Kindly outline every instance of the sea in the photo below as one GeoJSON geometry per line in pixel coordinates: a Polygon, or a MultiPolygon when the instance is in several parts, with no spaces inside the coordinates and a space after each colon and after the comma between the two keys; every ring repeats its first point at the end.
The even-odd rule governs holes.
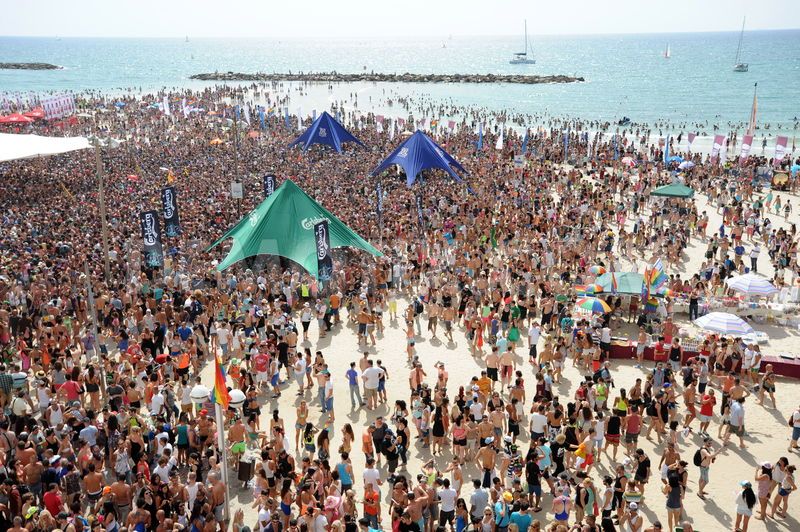
{"type": "Polygon", "coordinates": [[[559,74],[584,77],[584,83],[525,85],[503,84],[338,84],[332,92],[322,87],[304,92],[305,100],[295,102],[311,114],[311,107],[322,110],[335,100],[358,101],[359,109],[384,106],[387,93],[396,98],[410,95],[422,101],[518,113],[536,121],[558,116],[584,120],[619,121],[622,117],[675,130],[704,130],[708,135],[716,124],[726,133],[748,122],[756,82],[758,86],[758,121],[761,135],[797,134],[800,121],[800,30],[745,32],[741,56],[749,65],[749,73],[733,72],[739,32],[573,36],[529,36],[536,65],[510,65],[509,58],[524,47],[523,37],[482,37],[444,36],[427,38],[343,39],[210,39],[191,36],[168,39],[21,37],[0,37],[0,62],[49,62],[65,68],[51,71],[0,70],[0,94],[98,91],[110,94],[151,92],[165,88],[200,88],[217,83],[189,80],[191,74],[211,72],[301,72],[316,71],[404,73],[432,73],[559,74]],[[663,57],[668,45],[672,57],[663,57]]]}

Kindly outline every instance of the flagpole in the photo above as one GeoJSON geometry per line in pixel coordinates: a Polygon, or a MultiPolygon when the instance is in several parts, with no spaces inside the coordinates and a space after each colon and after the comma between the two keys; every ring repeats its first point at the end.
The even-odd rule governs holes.
{"type": "Polygon", "coordinates": [[[215,402],[215,413],[217,428],[217,443],[219,447],[221,455],[221,465],[220,469],[222,473],[222,480],[225,486],[224,519],[230,521],[230,497],[229,493],[230,485],[228,475],[228,457],[227,448],[225,440],[225,436],[224,417],[222,407],[219,402],[215,402]]]}

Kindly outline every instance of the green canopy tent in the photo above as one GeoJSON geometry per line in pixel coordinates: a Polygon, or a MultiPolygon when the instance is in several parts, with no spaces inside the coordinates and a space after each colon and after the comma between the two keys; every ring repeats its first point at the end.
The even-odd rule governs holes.
{"type": "Polygon", "coordinates": [[[678,183],[674,183],[669,185],[665,185],[657,188],[651,192],[652,196],[668,197],[685,199],[693,197],[694,193],[693,189],[685,185],[678,183]]]}
{"type": "MultiPolygon", "coordinates": [[[[621,295],[640,295],[642,290],[643,280],[643,275],[636,272],[614,272],[617,283],[617,288],[616,292],[621,295]]],[[[593,283],[602,286],[604,295],[612,293],[612,274],[609,272],[597,277],[593,283]]]]}
{"type": "Polygon", "coordinates": [[[265,200],[230,230],[207,249],[211,250],[225,240],[231,238],[233,242],[232,248],[226,257],[216,268],[221,271],[226,269],[235,263],[249,257],[265,254],[275,255],[291,259],[316,277],[318,272],[316,245],[313,229],[315,224],[324,219],[328,219],[331,248],[350,247],[364,250],[375,256],[383,256],[380,252],[309,196],[292,181],[287,179],[265,200]]]}

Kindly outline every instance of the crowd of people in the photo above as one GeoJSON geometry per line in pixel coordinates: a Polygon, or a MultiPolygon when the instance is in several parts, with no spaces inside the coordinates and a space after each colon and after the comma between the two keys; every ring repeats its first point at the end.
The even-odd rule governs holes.
{"type": "MultiPolygon", "coordinates": [[[[109,246],[107,275],[93,150],[2,165],[6,188],[0,202],[5,230],[0,238],[0,478],[0,528],[15,531],[307,531],[496,531],[693,530],[683,502],[689,491],[704,500],[715,459],[736,444],[746,448],[745,408],[776,408],[776,378],[769,367],[760,371],[759,352],[739,339],[710,337],[697,356],[684,356],[668,307],[663,325],[645,317],[636,297],[607,296],[611,313],[581,313],[574,308],[575,286],[592,282],[591,264],[617,270],[662,258],[669,271],[680,266],[690,241],[707,244],[706,260],[698,271],[670,275],[669,287],[694,297],[718,292],[730,273],[759,269],[761,247],[766,248],[776,284],[793,282],[798,268],[796,228],[781,219],[791,201],[761,193],[755,173],[759,156],[736,168],[692,154],[696,167],[680,178],[707,196],[724,221],[709,229],[710,215],[690,200],[657,200],[649,192],[676,177],[663,166],[663,148],[640,142],[635,134],[573,132],[566,153],[561,129],[532,132],[525,164],[514,164],[523,139],[512,131],[497,151],[494,131],[486,130],[485,149],[476,149],[476,123],[464,121],[451,133],[439,130],[438,141],[467,169],[469,189],[440,177],[426,178],[421,231],[415,196],[394,173],[380,177],[385,194],[380,225],[375,208],[375,181],[364,177],[403,135],[377,130],[373,114],[336,109],[366,147],[335,155],[317,148],[303,154],[287,147],[298,131],[270,113],[264,130],[231,124],[234,102],[250,98],[269,107],[286,103],[276,85],[167,95],[207,111],[169,118],[152,105],[164,95],[128,99],[120,113],[104,98],[85,96],[78,106],[97,115],[65,127],[74,133],[125,139],[120,147],[100,150],[109,246]],[[334,279],[323,291],[305,271],[279,257],[254,257],[223,272],[215,270],[227,249],[205,249],[264,198],[260,175],[269,172],[289,178],[385,254],[377,259],[348,250],[335,250],[334,279]],[[159,192],[168,176],[176,190],[182,234],[165,239],[164,267],[150,268],[143,259],[138,213],[159,208],[159,192]],[[611,337],[628,315],[639,323],[638,338],[669,354],[633,381],[623,382],[609,356],[611,337]],[[220,427],[208,405],[196,405],[190,390],[204,382],[216,356],[225,365],[229,387],[245,393],[243,407],[228,409],[220,427]],[[447,364],[430,362],[423,339],[455,345],[476,374],[467,380],[451,382],[447,364]],[[244,485],[252,492],[252,508],[226,514],[229,494],[244,485]],[[330,338],[352,332],[354,360],[327,352],[330,338]],[[346,423],[347,401],[334,398],[334,380],[345,381],[359,423],[346,423]],[[408,394],[390,393],[386,382],[407,362],[408,394]],[[389,327],[402,329],[406,347],[380,345],[389,327]],[[228,179],[241,177],[247,192],[241,201],[230,198],[228,179]],[[222,463],[217,433],[225,432],[230,464],[222,463]],[[650,456],[640,443],[640,435],[662,454],[650,456]],[[636,161],[636,173],[621,161],[626,156],[636,161]],[[222,482],[230,470],[241,483],[222,482]],[[667,527],[643,514],[666,517],[667,527]]],[[[788,519],[789,498],[796,487],[793,460],[785,456],[761,464],[743,480],[735,499],[721,503],[735,509],[735,530],[747,530],[750,519],[788,519]]],[[[800,437],[800,408],[783,416],[792,428],[790,458],[800,437]]]]}

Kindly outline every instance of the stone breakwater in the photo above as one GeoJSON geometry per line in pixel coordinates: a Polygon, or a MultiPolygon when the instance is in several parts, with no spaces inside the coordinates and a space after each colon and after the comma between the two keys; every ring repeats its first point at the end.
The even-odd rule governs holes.
{"type": "Polygon", "coordinates": [[[369,73],[345,74],[335,72],[303,73],[239,73],[229,72],[204,73],[192,75],[190,79],[206,81],[298,81],[332,83],[341,82],[375,82],[408,83],[500,83],[527,84],[566,83],[583,82],[585,78],[560,75],[549,75],[545,76],[533,75],[462,74],[419,74],[405,73],[401,74],[369,73]]]}
{"type": "Polygon", "coordinates": [[[63,69],[60,66],[46,63],[0,63],[0,69],[19,70],[52,70],[63,69]]]}

